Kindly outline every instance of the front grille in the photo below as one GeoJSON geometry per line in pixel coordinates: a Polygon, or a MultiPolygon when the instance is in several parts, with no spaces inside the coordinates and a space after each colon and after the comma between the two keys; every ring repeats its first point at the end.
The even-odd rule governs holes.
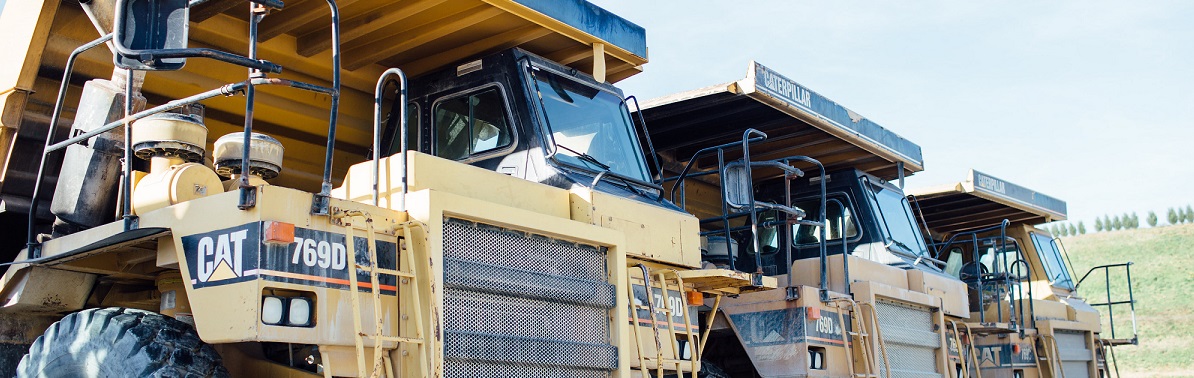
{"type": "Polygon", "coordinates": [[[1062,364],[1062,368],[1066,377],[1083,377],[1089,375],[1089,363],[1092,359],[1091,351],[1087,346],[1086,333],[1081,331],[1061,330],[1055,330],[1055,336],[1059,352],[1059,358],[1062,364]]]}
{"type": "Polygon", "coordinates": [[[615,304],[615,289],[607,281],[605,249],[540,236],[457,219],[447,219],[444,228],[444,329],[445,377],[608,377],[617,366],[617,349],[610,342],[609,315],[615,304]]]}
{"type": "MultiPolygon", "coordinates": [[[[940,336],[935,330],[930,308],[890,301],[878,300],[875,307],[889,361],[892,365],[890,376],[903,378],[922,377],[943,377],[937,370],[937,349],[941,347],[940,336]]],[[[887,369],[881,358],[877,358],[884,377],[887,369]]]]}

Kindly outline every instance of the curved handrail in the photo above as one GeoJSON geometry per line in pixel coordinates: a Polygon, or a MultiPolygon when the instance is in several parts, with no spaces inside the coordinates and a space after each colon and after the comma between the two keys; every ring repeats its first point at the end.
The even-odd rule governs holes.
{"type": "MultiPolygon", "coordinates": [[[[1023,304],[1024,298],[1022,291],[1018,289],[1016,294],[1020,302],[1019,306],[1020,316],[1020,321],[1022,326],[1027,326],[1029,321],[1032,321],[1031,328],[1036,329],[1036,323],[1034,303],[1033,286],[1031,283],[1027,285],[1028,295],[1028,306],[1027,317],[1025,317],[1023,304]]],[[[1022,284],[1024,271],[1031,271],[1031,266],[1022,257],[1011,264],[1016,270],[1016,277],[1017,287],[1022,284]]],[[[1024,330],[1021,326],[1020,334],[1023,336],[1024,330]]]]}
{"type": "Polygon", "coordinates": [[[340,16],[338,6],[334,0],[326,0],[329,6],[331,15],[331,40],[333,67],[333,92],[331,96],[329,123],[323,178],[321,185],[321,192],[315,197],[312,214],[323,215],[328,214],[328,198],[332,189],[331,177],[333,156],[335,143],[341,80],[341,61],[339,20],[340,16]]]}
{"type": "MultiPolygon", "coordinates": [[[[64,67],[63,77],[58,92],[43,148],[43,157],[39,164],[32,195],[30,199],[30,207],[27,228],[27,245],[31,253],[35,251],[33,247],[36,233],[34,228],[38,206],[38,199],[46,162],[46,155],[50,150],[50,146],[53,139],[54,132],[60,119],[62,110],[62,104],[65,99],[76,58],[84,52],[89,50],[112,39],[114,34],[110,33],[78,47],[70,54],[64,67]]],[[[134,80],[130,76],[127,80],[134,80]]],[[[40,257],[31,255],[31,258],[40,257]]]]}
{"type": "Polygon", "coordinates": [[[372,160],[373,164],[372,189],[372,199],[374,207],[379,205],[379,167],[381,143],[380,131],[382,122],[381,109],[384,96],[383,92],[390,76],[397,76],[399,84],[399,96],[396,100],[399,106],[398,123],[400,151],[399,152],[401,169],[402,195],[398,198],[396,210],[405,211],[405,195],[407,191],[407,173],[406,160],[408,129],[406,113],[407,113],[408,81],[406,74],[400,68],[389,68],[381,74],[375,88],[372,160]]]}
{"type": "MultiPolygon", "coordinates": [[[[677,190],[687,178],[690,171],[697,158],[709,153],[738,145],[740,142],[744,145],[748,142],[755,142],[765,140],[768,136],[763,132],[753,129],[747,129],[744,135],[749,135],[752,131],[760,135],[748,140],[739,141],[703,148],[694,153],[678,176],[668,179],[661,179],[661,183],[669,181],[677,180],[669,192],[670,200],[676,202],[675,194],[677,190]]],[[[686,207],[682,203],[681,208],[686,207]]]]}
{"type": "Polygon", "coordinates": [[[1123,263],[1109,264],[1097,266],[1090,268],[1075,285],[1075,292],[1081,284],[1090,274],[1096,270],[1102,269],[1106,269],[1123,266],[1127,266],[1134,265],[1134,263],[1130,261],[1123,263]]]}

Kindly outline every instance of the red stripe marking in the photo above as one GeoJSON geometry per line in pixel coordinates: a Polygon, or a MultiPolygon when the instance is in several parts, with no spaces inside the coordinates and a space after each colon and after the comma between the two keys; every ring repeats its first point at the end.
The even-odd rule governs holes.
{"type": "MultiPolygon", "coordinates": [[[[271,275],[281,277],[317,281],[343,285],[350,286],[351,284],[350,280],[318,276],[287,272],[268,270],[259,270],[260,274],[271,275]]],[[[397,287],[393,285],[385,285],[383,284],[378,287],[383,290],[397,291],[397,287]]],[[[358,287],[372,289],[372,284],[369,282],[358,282],[358,287]]]]}

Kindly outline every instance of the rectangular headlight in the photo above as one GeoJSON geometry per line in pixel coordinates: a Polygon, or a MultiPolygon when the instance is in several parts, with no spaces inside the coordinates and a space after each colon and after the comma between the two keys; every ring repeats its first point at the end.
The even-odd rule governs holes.
{"type": "Polygon", "coordinates": [[[288,325],[293,326],[306,327],[311,325],[312,304],[309,298],[303,297],[292,297],[289,302],[289,309],[287,323],[288,325]]]}
{"type": "Polygon", "coordinates": [[[266,324],[271,325],[277,325],[281,324],[284,318],[286,308],[285,305],[286,299],[282,297],[270,296],[265,296],[263,299],[261,311],[261,321],[266,324]]]}

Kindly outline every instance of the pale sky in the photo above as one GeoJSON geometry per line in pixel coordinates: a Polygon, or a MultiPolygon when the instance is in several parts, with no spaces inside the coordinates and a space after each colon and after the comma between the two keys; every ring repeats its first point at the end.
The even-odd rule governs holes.
{"type": "Polygon", "coordinates": [[[1194,73],[1194,2],[1024,1],[976,2],[942,1],[675,1],[591,0],[598,5],[646,28],[650,61],[642,73],[617,84],[628,93],[644,99],[744,78],[749,61],[755,60],[922,146],[926,170],[908,178],[910,188],[961,181],[971,167],[1068,202],[1071,222],[1084,221],[1091,230],[1096,216],[1137,211],[1143,220],[1148,210],[1155,210],[1164,223],[1166,208],[1194,202],[1194,73]]]}
{"type": "Polygon", "coordinates": [[[1034,1],[969,2],[955,1],[833,1],[591,0],[596,4],[646,28],[650,60],[644,72],[617,84],[641,100],[743,78],[749,61],[756,60],[922,146],[926,170],[908,178],[909,187],[956,182],[973,168],[1067,201],[1071,220],[1092,224],[1095,216],[1156,210],[1164,223],[1166,207],[1190,205],[1194,177],[1194,67],[1194,2],[1034,1]]]}

